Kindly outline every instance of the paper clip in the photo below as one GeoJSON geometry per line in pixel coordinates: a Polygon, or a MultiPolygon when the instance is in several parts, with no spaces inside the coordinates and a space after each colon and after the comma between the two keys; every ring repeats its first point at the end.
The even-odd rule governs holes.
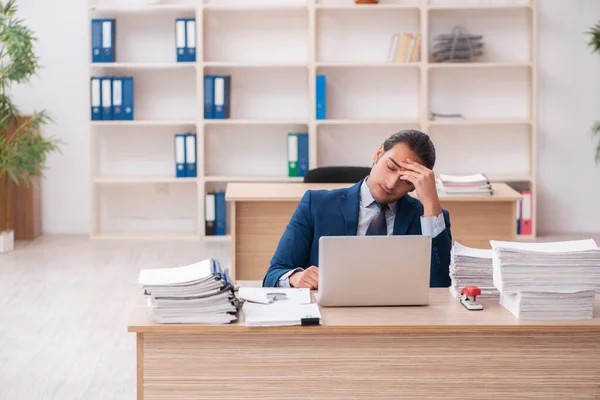
{"type": "Polygon", "coordinates": [[[267,298],[269,302],[273,302],[279,300],[285,300],[287,297],[285,293],[279,293],[275,292],[277,293],[267,293],[267,298]]]}

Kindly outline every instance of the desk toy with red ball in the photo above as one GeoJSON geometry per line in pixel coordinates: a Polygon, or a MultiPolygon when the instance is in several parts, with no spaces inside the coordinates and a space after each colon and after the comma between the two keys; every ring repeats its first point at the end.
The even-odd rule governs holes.
{"type": "Polygon", "coordinates": [[[460,300],[463,305],[469,310],[483,310],[483,306],[476,301],[476,297],[481,294],[481,289],[476,286],[465,286],[461,291],[461,295],[460,300]]]}

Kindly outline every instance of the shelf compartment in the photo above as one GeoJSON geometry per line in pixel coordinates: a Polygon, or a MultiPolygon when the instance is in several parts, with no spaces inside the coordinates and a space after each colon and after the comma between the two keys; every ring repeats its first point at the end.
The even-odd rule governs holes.
{"type": "MultiPolygon", "coordinates": [[[[188,10],[170,7],[166,7],[152,6],[130,6],[132,11],[138,10],[151,10],[155,8],[161,12],[139,13],[134,12],[120,13],[109,10],[95,13],[94,18],[115,18],[115,62],[120,63],[177,63],[175,32],[175,18],[195,18],[196,14],[194,5],[188,10]]],[[[126,5],[122,10],[127,10],[126,5]]]]}
{"type": "Polygon", "coordinates": [[[308,125],[270,126],[245,126],[215,125],[206,127],[204,135],[205,139],[205,180],[211,180],[215,177],[222,181],[228,181],[232,178],[254,180],[258,177],[262,177],[276,180],[285,179],[288,173],[287,150],[287,137],[289,132],[308,132],[308,125]]]}
{"type": "Polygon", "coordinates": [[[196,235],[198,231],[197,185],[193,184],[186,185],[167,183],[141,183],[132,185],[101,185],[96,188],[97,203],[99,212],[97,223],[99,235],[106,232],[110,235],[146,235],[150,234],[181,235],[196,235]]]}
{"type": "Polygon", "coordinates": [[[231,76],[230,101],[230,120],[268,120],[276,118],[283,120],[308,120],[308,69],[289,69],[267,68],[261,69],[229,68],[205,68],[205,75],[221,74],[231,76]]]}
{"type": "Polygon", "coordinates": [[[239,12],[233,12],[229,9],[209,9],[205,10],[204,23],[204,58],[205,62],[296,63],[307,63],[308,45],[308,12],[300,12],[296,10],[283,8],[270,10],[250,9],[239,12]],[[274,31],[278,37],[274,40],[274,31]]]}
{"type": "Polygon", "coordinates": [[[196,71],[192,69],[181,69],[177,73],[167,70],[153,70],[113,71],[109,74],[94,73],[94,76],[132,76],[134,87],[134,121],[93,121],[92,125],[123,125],[178,124],[191,122],[196,123],[195,119],[198,113],[196,89],[196,71]]]}
{"type": "Polygon", "coordinates": [[[429,29],[428,58],[431,62],[432,58],[434,39],[438,34],[452,34],[455,26],[461,26],[470,34],[482,34],[483,54],[475,59],[477,63],[500,63],[504,62],[521,63],[527,63],[531,61],[531,40],[526,39],[531,37],[531,14],[527,8],[516,8],[496,7],[492,11],[484,9],[470,9],[465,6],[457,9],[442,9],[434,11],[430,8],[429,17],[429,29]]]}
{"type": "Polygon", "coordinates": [[[320,10],[316,17],[317,29],[317,52],[316,56],[319,63],[375,63],[382,64],[387,62],[391,41],[394,34],[410,33],[414,35],[419,33],[420,10],[416,9],[386,9],[383,13],[375,7],[355,7],[362,10],[356,13],[354,9],[340,8],[332,9],[327,8],[320,10]]]}
{"type": "Polygon", "coordinates": [[[487,173],[489,179],[496,181],[528,181],[531,177],[531,146],[530,125],[517,125],[513,126],[482,126],[432,127],[428,132],[436,148],[437,158],[435,169],[438,173],[455,174],[487,173]]]}
{"type": "Polygon", "coordinates": [[[172,129],[168,127],[148,127],[141,129],[134,127],[114,129],[108,133],[94,136],[96,152],[95,174],[99,176],[131,176],[134,180],[138,176],[163,177],[163,179],[170,177],[174,182],[181,178],[175,178],[176,171],[174,157],[174,142],[175,134],[196,133],[195,129],[172,129]]]}
{"type": "MultiPolygon", "coordinates": [[[[319,68],[316,73],[325,75],[327,83],[326,94],[327,119],[336,119],[347,120],[351,119],[366,120],[390,119],[395,120],[399,119],[418,120],[419,116],[418,106],[420,69],[387,69],[369,68],[359,69],[319,68]]],[[[321,123],[324,119],[316,122],[321,123]]]]}
{"type": "Polygon", "coordinates": [[[530,108],[529,104],[531,77],[529,70],[519,69],[497,69],[464,70],[456,69],[435,70],[430,73],[429,87],[430,93],[429,102],[429,112],[448,114],[461,114],[468,119],[530,119],[530,108]]]}

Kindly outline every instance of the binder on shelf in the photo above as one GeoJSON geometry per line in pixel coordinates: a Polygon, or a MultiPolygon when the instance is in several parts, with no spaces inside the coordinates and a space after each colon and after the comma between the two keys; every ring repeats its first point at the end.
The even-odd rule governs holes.
{"type": "Polygon", "coordinates": [[[91,119],[94,121],[103,120],[102,116],[101,89],[101,79],[97,77],[92,77],[90,82],[91,88],[91,119]]]}
{"type": "Polygon", "coordinates": [[[196,62],[196,22],[195,18],[190,18],[186,20],[186,30],[185,61],[190,62],[196,62]]]}
{"type": "Polygon", "coordinates": [[[532,194],[531,190],[524,190],[521,192],[523,196],[523,200],[521,208],[521,235],[532,235],[532,194]]]}
{"type": "Polygon", "coordinates": [[[217,191],[219,192],[215,192],[215,200],[216,222],[216,235],[221,236],[226,235],[226,209],[225,192],[221,191],[217,191]]]}
{"type": "Polygon", "coordinates": [[[215,198],[215,194],[211,192],[205,194],[205,236],[212,236],[216,235],[216,219],[215,198]]]}
{"type": "Polygon", "coordinates": [[[185,146],[186,158],[185,156],[186,171],[186,177],[197,177],[197,164],[196,157],[197,159],[196,137],[196,133],[189,133],[185,135],[186,144],[185,146]]]}
{"type": "Polygon", "coordinates": [[[112,78],[108,77],[101,77],[101,92],[102,114],[102,120],[113,120],[112,90],[112,78]]]}
{"type": "Polygon", "coordinates": [[[101,61],[106,63],[111,62],[115,62],[116,52],[115,46],[116,20],[114,19],[102,19],[102,52],[101,61]]]}
{"type": "Polygon", "coordinates": [[[176,58],[177,62],[185,62],[187,57],[186,40],[186,18],[177,18],[175,21],[175,31],[176,53],[176,58]]]}
{"type": "Polygon", "coordinates": [[[326,75],[317,75],[316,78],[316,120],[322,120],[326,119],[326,75]]]}
{"type": "Polygon", "coordinates": [[[132,76],[121,77],[122,85],[122,106],[124,111],[122,120],[134,120],[134,80],[132,76]]]}
{"type": "Polygon", "coordinates": [[[204,119],[214,119],[214,76],[204,76],[204,119]]]}
{"type": "Polygon", "coordinates": [[[214,76],[214,119],[228,119],[230,115],[230,94],[231,76],[214,76]]]}
{"type": "Polygon", "coordinates": [[[123,106],[123,82],[122,78],[114,77],[112,80],[112,94],[113,116],[113,120],[123,120],[124,109],[123,106]]]}
{"type": "Polygon", "coordinates": [[[91,25],[92,59],[92,63],[102,62],[103,56],[102,48],[103,42],[102,38],[103,24],[103,19],[92,19],[91,25]]]}
{"type": "Polygon", "coordinates": [[[298,176],[304,177],[309,167],[309,146],[308,133],[297,133],[298,141],[298,153],[297,157],[298,167],[298,176]]]}
{"type": "Polygon", "coordinates": [[[295,133],[288,133],[287,149],[288,171],[288,177],[298,177],[298,135],[295,133]]]}
{"type": "Polygon", "coordinates": [[[175,155],[176,177],[181,178],[186,177],[186,162],[185,164],[186,156],[186,145],[185,134],[175,134],[175,155]]]}

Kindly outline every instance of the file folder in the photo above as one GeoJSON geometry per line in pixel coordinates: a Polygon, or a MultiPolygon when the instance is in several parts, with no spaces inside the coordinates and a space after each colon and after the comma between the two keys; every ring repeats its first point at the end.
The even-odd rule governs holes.
{"type": "Polygon", "coordinates": [[[97,77],[92,77],[90,82],[91,86],[91,119],[94,121],[103,120],[102,114],[101,91],[101,79],[97,77]]]}
{"type": "Polygon", "coordinates": [[[122,83],[122,106],[124,111],[123,116],[123,120],[134,120],[134,81],[133,77],[121,77],[122,83]]]}
{"type": "Polygon", "coordinates": [[[523,190],[522,193],[523,197],[521,211],[521,235],[532,235],[532,194],[531,190],[523,190]]]}
{"type": "Polygon", "coordinates": [[[115,120],[133,120],[133,77],[122,77],[116,78],[116,77],[112,79],[113,86],[112,84],[113,118],[115,120]]]}
{"type": "Polygon", "coordinates": [[[298,176],[304,177],[308,170],[309,164],[309,146],[308,133],[298,133],[297,136],[298,156],[297,154],[298,172],[298,176]]]}
{"type": "Polygon", "coordinates": [[[123,120],[123,83],[122,78],[118,78],[114,77],[116,78],[112,78],[112,96],[113,116],[113,120],[123,120]]]}
{"type": "Polygon", "coordinates": [[[216,235],[216,218],[215,201],[215,197],[214,193],[207,193],[205,196],[205,235],[212,236],[216,235]]]}
{"type": "Polygon", "coordinates": [[[186,177],[197,177],[197,166],[196,155],[197,157],[196,148],[196,134],[189,133],[185,135],[186,141],[186,155],[185,159],[186,167],[186,177]]]}
{"type": "Polygon", "coordinates": [[[214,119],[214,76],[204,76],[204,119],[214,119]]]}
{"type": "Polygon", "coordinates": [[[185,61],[190,62],[196,62],[196,20],[193,18],[186,20],[186,48],[185,46],[186,54],[185,61]]]}
{"type": "Polygon", "coordinates": [[[230,94],[230,83],[231,79],[230,76],[214,76],[214,119],[225,119],[229,118],[229,114],[230,104],[229,100],[230,94]]]}
{"type": "Polygon", "coordinates": [[[101,80],[101,91],[102,113],[102,120],[113,120],[112,92],[112,79],[108,77],[103,77],[101,80]]]}
{"type": "Polygon", "coordinates": [[[298,135],[295,133],[288,133],[288,141],[287,146],[288,158],[288,177],[298,177],[298,135]]]}
{"type": "Polygon", "coordinates": [[[92,62],[96,63],[98,62],[102,62],[103,57],[102,56],[102,47],[103,43],[102,38],[103,24],[103,20],[99,19],[92,19],[91,28],[92,53],[92,62]]]}
{"type": "Polygon", "coordinates": [[[186,19],[178,18],[175,23],[175,30],[176,52],[176,57],[177,62],[186,62],[186,19]]]}
{"type": "Polygon", "coordinates": [[[316,120],[322,120],[326,119],[326,75],[317,75],[316,80],[316,120]]]}
{"type": "Polygon", "coordinates": [[[222,236],[226,235],[226,209],[225,192],[215,192],[215,200],[216,222],[216,235],[222,236]]]}
{"type": "Polygon", "coordinates": [[[102,19],[102,53],[101,62],[115,62],[116,51],[115,48],[115,34],[116,30],[115,27],[116,23],[115,19],[102,19]]]}
{"type": "Polygon", "coordinates": [[[186,145],[185,134],[175,134],[175,154],[176,176],[177,178],[181,178],[186,177],[186,166],[185,162],[186,156],[186,145]]]}

